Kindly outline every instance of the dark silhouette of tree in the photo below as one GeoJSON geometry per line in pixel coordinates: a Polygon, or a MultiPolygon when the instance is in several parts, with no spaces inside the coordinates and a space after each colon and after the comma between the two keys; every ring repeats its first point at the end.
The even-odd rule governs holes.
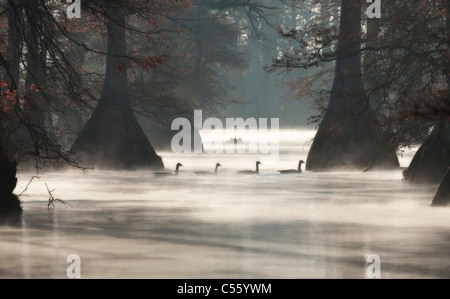
{"type": "Polygon", "coordinates": [[[339,29],[334,28],[326,29],[314,25],[304,37],[301,32],[295,29],[282,33],[283,36],[298,43],[304,53],[297,54],[298,52],[285,53],[283,57],[274,60],[273,68],[308,68],[319,65],[325,61],[335,61],[335,72],[328,105],[309,153],[307,164],[307,170],[323,170],[344,167],[355,168],[365,170],[371,168],[394,168],[399,166],[394,147],[383,140],[383,135],[378,125],[375,113],[372,109],[364,87],[361,60],[361,19],[363,4],[360,0],[344,0],[342,3],[339,29]],[[335,52],[322,52],[323,48],[328,50],[335,39],[337,43],[335,52]]]}
{"type": "MultiPolygon", "coordinates": [[[[107,44],[107,56],[105,81],[99,102],[92,116],[72,147],[72,151],[82,155],[82,160],[91,165],[125,169],[141,167],[163,168],[162,159],[157,155],[139,124],[131,108],[129,96],[128,81],[128,55],[126,41],[126,19],[127,11],[119,5],[111,5],[106,10],[107,44]]],[[[155,57],[152,63],[159,64],[163,63],[163,57],[155,57]]]]}
{"type": "Polygon", "coordinates": [[[394,45],[403,46],[405,50],[400,61],[408,75],[402,84],[398,84],[401,96],[400,103],[404,104],[401,115],[406,119],[403,123],[410,123],[419,122],[421,128],[416,130],[416,134],[424,130],[428,137],[416,154],[405,174],[405,179],[413,183],[426,183],[439,184],[447,172],[450,162],[450,57],[449,53],[450,41],[450,1],[443,1],[436,3],[411,3],[409,13],[415,13],[417,17],[414,22],[408,21],[401,14],[397,26],[404,30],[403,34],[397,33],[401,40],[395,41],[394,45]]]}
{"type": "Polygon", "coordinates": [[[450,204],[450,169],[449,169],[444,177],[436,194],[432,203],[432,207],[442,207],[449,206],[450,204]]]}
{"type": "Polygon", "coordinates": [[[447,122],[443,127],[437,126],[434,128],[432,133],[425,142],[418,150],[404,175],[405,180],[415,183],[429,183],[436,184],[440,183],[445,175],[450,164],[450,132],[449,123],[447,122]]]}
{"type": "MultiPolygon", "coordinates": [[[[379,131],[381,149],[374,146],[377,151],[385,148],[389,151],[407,146],[422,145],[412,161],[408,169],[404,171],[405,180],[414,183],[441,183],[439,195],[445,194],[447,180],[442,180],[448,170],[450,163],[450,88],[450,15],[450,1],[434,1],[384,1],[382,19],[364,21],[367,25],[361,33],[356,30],[346,34],[355,39],[353,49],[351,43],[345,46],[347,53],[340,51],[345,35],[343,31],[345,9],[341,8],[341,27],[339,31],[332,26],[320,26],[314,25],[302,30],[281,30],[282,36],[300,46],[298,50],[285,53],[281,58],[274,61],[274,68],[311,68],[335,62],[337,70],[331,92],[329,108],[325,109],[318,135],[323,132],[324,124],[330,123],[330,113],[337,110],[338,105],[333,106],[340,77],[338,69],[344,65],[342,61],[349,61],[354,57],[354,69],[353,74],[357,74],[352,86],[345,87],[355,94],[362,93],[359,75],[359,54],[363,59],[362,71],[365,95],[374,113],[364,114],[364,108],[354,114],[360,114],[374,124],[375,132],[379,131]],[[329,49],[337,44],[337,51],[329,49]]],[[[335,144],[341,144],[341,140],[329,142],[329,138],[316,138],[310,156],[310,170],[327,166],[323,159],[333,154],[317,155],[318,144],[323,144],[332,154],[336,152],[335,144]],[[314,165],[318,161],[323,165],[314,165]]],[[[319,73],[301,86],[297,84],[292,87],[313,90],[317,81],[325,77],[319,73]]],[[[360,129],[345,134],[360,138],[367,133],[367,127],[363,125],[360,129]]],[[[349,118],[349,113],[344,109],[337,121],[349,118]]],[[[345,126],[332,125],[328,130],[342,130],[345,126]]],[[[355,121],[350,116],[350,123],[361,126],[361,122],[355,121]]],[[[355,11],[358,6],[353,5],[354,15],[361,15],[355,11]]],[[[354,21],[353,28],[359,28],[358,21],[354,21]]],[[[351,147],[347,146],[344,151],[352,151],[351,147]]],[[[351,107],[357,107],[357,102],[351,107]]]]}
{"type": "Polygon", "coordinates": [[[51,2],[37,1],[8,0],[0,2],[0,18],[6,24],[7,44],[3,44],[0,53],[0,83],[0,170],[2,174],[0,182],[0,214],[16,213],[21,210],[20,203],[13,191],[16,185],[16,164],[32,157],[36,170],[50,161],[64,161],[70,165],[77,166],[76,161],[70,158],[69,153],[55,141],[49,133],[49,120],[50,94],[42,84],[49,84],[73,73],[65,55],[60,38],[61,29],[56,21],[53,11],[51,2]],[[55,76],[48,76],[47,60],[54,62],[55,76]]]}

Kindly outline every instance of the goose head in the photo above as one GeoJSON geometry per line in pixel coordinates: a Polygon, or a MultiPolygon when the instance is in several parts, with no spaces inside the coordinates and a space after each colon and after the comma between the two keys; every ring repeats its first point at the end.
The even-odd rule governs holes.
{"type": "Polygon", "coordinates": [[[302,160],[300,160],[298,166],[298,171],[301,172],[301,168],[302,164],[304,164],[306,163],[302,160]]]}
{"type": "Polygon", "coordinates": [[[221,163],[217,163],[215,169],[214,174],[217,174],[218,172],[218,168],[223,165],[219,164],[221,163]]]}

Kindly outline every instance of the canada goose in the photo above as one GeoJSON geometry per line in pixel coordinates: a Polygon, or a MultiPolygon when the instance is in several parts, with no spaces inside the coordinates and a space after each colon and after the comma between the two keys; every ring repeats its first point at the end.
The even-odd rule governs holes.
{"type": "Polygon", "coordinates": [[[180,164],[182,163],[177,163],[176,168],[176,169],[175,173],[164,171],[158,172],[154,172],[154,175],[159,176],[167,176],[178,175],[179,173],[179,168],[184,165],[180,164]]]}
{"type": "Polygon", "coordinates": [[[238,173],[241,174],[259,174],[259,165],[262,164],[261,162],[257,161],[256,164],[256,171],[248,170],[239,171],[238,173]]]}
{"type": "Polygon", "coordinates": [[[200,175],[217,175],[218,173],[218,168],[223,165],[219,164],[221,163],[217,163],[215,167],[215,171],[214,172],[206,171],[198,171],[194,172],[195,174],[200,175]]]}
{"type": "Polygon", "coordinates": [[[301,168],[302,164],[306,163],[302,160],[300,160],[298,165],[298,169],[296,170],[293,169],[289,170],[281,170],[277,171],[280,172],[282,174],[289,174],[302,173],[302,169],[301,168]]]}

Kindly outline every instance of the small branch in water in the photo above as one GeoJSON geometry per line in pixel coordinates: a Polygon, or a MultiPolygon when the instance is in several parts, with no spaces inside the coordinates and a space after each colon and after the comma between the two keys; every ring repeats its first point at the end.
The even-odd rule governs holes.
{"type": "Polygon", "coordinates": [[[72,207],[69,203],[58,198],[55,198],[52,193],[53,191],[54,193],[55,189],[51,190],[49,188],[47,184],[48,183],[45,183],[47,190],[49,194],[49,201],[48,206],[49,210],[51,205],[52,206],[55,207],[54,202],[58,202],[65,206],[70,205],[68,206],[72,207]]]}
{"type": "Polygon", "coordinates": [[[28,189],[29,185],[30,186],[34,179],[40,179],[40,177],[38,176],[33,176],[28,183],[25,188],[21,193],[17,195],[19,197],[23,195],[28,189]]]}
{"type": "Polygon", "coordinates": [[[365,170],[364,171],[363,173],[365,173],[371,170],[374,166],[376,162],[376,160],[374,160],[369,167],[365,170]]]}

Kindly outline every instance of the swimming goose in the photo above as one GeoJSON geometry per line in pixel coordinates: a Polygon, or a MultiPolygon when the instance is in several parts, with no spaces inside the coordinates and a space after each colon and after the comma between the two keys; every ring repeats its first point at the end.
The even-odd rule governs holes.
{"type": "Polygon", "coordinates": [[[300,160],[298,165],[298,169],[297,170],[291,169],[293,170],[281,170],[277,171],[280,172],[282,174],[289,174],[302,173],[302,169],[301,168],[302,164],[306,163],[302,160],[300,160]]]}
{"type": "Polygon", "coordinates": [[[215,171],[214,172],[206,171],[198,171],[194,172],[195,174],[200,175],[217,175],[218,173],[218,168],[223,165],[219,164],[221,163],[217,163],[215,167],[215,171]]]}
{"type": "Polygon", "coordinates": [[[163,171],[159,172],[154,172],[154,175],[159,176],[167,176],[178,175],[179,173],[179,168],[184,165],[180,164],[182,163],[177,163],[176,168],[176,169],[175,173],[163,171]]]}
{"type": "Polygon", "coordinates": [[[248,170],[239,171],[238,173],[241,174],[259,174],[259,165],[262,164],[261,162],[257,161],[256,164],[256,171],[248,170]]]}

